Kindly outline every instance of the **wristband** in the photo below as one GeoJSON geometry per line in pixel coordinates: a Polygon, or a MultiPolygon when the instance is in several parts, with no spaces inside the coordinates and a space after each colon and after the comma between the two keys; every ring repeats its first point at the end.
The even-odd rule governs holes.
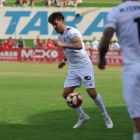
{"type": "Polygon", "coordinates": [[[65,63],[67,61],[63,59],[62,62],[65,63]]]}

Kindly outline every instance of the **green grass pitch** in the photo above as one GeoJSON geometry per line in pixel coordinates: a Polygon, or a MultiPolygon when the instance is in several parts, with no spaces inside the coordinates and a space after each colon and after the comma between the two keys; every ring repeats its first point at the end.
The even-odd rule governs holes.
{"type": "Polygon", "coordinates": [[[80,129],[75,130],[71,127],[77,122],[78,117],[72,109],[68,107],[65,101],[62,97],[63,82],[64,82],[67,72],[68,66],[62,69],[58,69],[56,64],[23,63],[5,62],[0,62],[0,140],[86,140],[132,140],[132,128],[131,121],[126,110],[123,99],[122,95],[121,78],[121,67],[107,67],[105,71],[101,71],[94,65],[95,74],[96,86],[97,91],[102,97],[106,107],[114,123],[114,127],[111,131],[106,128],[100,112],[94,104],[92,100],[88,95],[85,90],[83,84],[81,88],[77,88],[75,91],[80,93],[83,98],[83,102],[82,106],[84,110],[90,117],[89,122],[83,125],[80,129]]]}

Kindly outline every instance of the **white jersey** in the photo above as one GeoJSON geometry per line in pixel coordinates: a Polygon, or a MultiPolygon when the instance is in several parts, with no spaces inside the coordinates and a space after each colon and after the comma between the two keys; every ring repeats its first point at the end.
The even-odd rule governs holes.
{"type": "Polygon", "coordinates": [[[58,37],[59,41],[64,43],[67,44],[72,44],[72,41],[71,41],[74,36],[76,36],[80,38],[82,43],[82,48],[81,50],[77,50],[68,48],[63,48],[63,50],[69,64],[69,69],[79,69],[92,66],[91,60],[90,59],[88,55],[87,54],[84,43],[83,43],[81,34],[80,33],[77,29],[69,26],[67,26],[65,32],[64,31],[63,35],[61,35],[58,37]]]}
{"type": "Polygon", "coordinates": [[[135,63],[140,65],[140,3],[136,1],[126,1],[111,10],[107,17],[107,22],[105,28],[111,27],[115,29],[119,40],[121,51],[123,63],[126,65],[134,64],[135,63]]]}
{"type": "Polygon", "coordinates": [[[91,46],[93,50],[94,49],[97,50],[98,48],[99,42],[96,40],[95,40],[91,42],[91,46]]]}
{"type": "Polygon", "coordinates": [[[113,42],[111,46],[113,50],[119,50],[120,48],[119,44],[116,42],[114,44],[113,42]]]}

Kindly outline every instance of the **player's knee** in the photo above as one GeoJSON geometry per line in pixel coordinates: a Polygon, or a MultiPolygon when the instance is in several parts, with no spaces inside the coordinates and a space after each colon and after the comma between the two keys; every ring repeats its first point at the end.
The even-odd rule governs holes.
{"type": "Polygon", "coordinates": [[[135,126],[136,132],[140,132],[140,124],[135,124],[135,126]]]}
{"type": "Polygon", "coordinates": [[[136,132],[140,132],[140,118],[136,118],[138,119],[133,119],[134,127],[136,132]]]}
{"type": "Polygon", "coordinates": [[[62,94],[63,98],[67,99],[65,98],[67,98],[67,95],[64,93],[62,94]]]}
{"type": "Polygon", "coordinates": [[[94,99],[96,98],[97,94],[95,89],[93,88],[89,89],[87,89],[87,91],[90,97],[94,99]]]}

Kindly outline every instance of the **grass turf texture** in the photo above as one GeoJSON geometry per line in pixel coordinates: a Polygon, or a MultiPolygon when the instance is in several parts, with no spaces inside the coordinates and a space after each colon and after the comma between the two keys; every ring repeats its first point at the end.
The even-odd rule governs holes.
{"type": "Polygon", "coordinates": [[[85,139],[89,140],[93,139],[98,140],[132,140],[132,127],[131,122],[125,107],[122,96],[121,79],[121,67],[107,67],[106,71],[101,71],[95,66],[95,71],[96,87],[98,92],[102,97],[106,107],[114,123],[114,127],[111,131],[106,128],[100,112],[86,92],[83,85],[81,88],[77,88],[75,91],[80,93],[83,98],[83,102],[82,106],[84,110],[90,117],[90,121],[77,130],[75,130],[71,127],[77,122],[78,117],[72,109],[68,107],[65,101],[62,97],[63,82],[64,82],[67,72],[67,66],[60,70],[57,68],[57,64],[49,64],[27,63],[0,62],[0,108],[0,140],[78,140],[76,139],[85,140],[85,139]]]}

